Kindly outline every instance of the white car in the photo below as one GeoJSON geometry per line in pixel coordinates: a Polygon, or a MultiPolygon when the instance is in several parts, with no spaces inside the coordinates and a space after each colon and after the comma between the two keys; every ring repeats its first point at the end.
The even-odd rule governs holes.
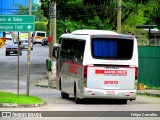
{"type": "MultiPolygon", "coordinates": [[[[24,49],[28,49],[28,40],[25,40],[21,41],[21,48],[24,49]]],[[[31,47],[30,45],[31,49],[32,51],[33,49],[33,45],[31,41],[31,47]]]]}
{"type": "Polygon", "coordinates": [[[6,33],[6,39],[9,40],[13,40],[13,37],[11,33],[6,33]]]}

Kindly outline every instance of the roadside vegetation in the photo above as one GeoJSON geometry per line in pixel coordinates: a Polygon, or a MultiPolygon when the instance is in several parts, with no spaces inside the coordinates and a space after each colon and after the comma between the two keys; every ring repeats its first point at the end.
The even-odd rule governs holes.
{"type": "Polygon", "coordinates": [[[147,89],[154,90],[160,90],[160,87],[153,87],[147,86],[147,89]]]}
{"type": "Polygon", "coordinates": [[[150,90],[160,90],[160,87],[153,87],[146,85],[143,83],[136,83],[137,89],[140,90],[147,90],[145,89],[150,90]]]}
{"type": "Polygon", "coordinates": [[[136,93],[139,95],[149,96],[156,97],[160,97],[160,94],[156,94],[147,92],[142,92],[140,93],[136,93]]]}
{"type": "Polygon", "coordinates": [[[21,104],[39,104],[45,101],[41,100],[43,99],[33,96],[27,96],[23,94],[18,95],[13,93],[5,92],[0,91],[0,103],[3,104],[1,103],[6,103],[21,104]]]}
{"type": "MultiPolygon", "coordinates": [[[[117,22],[117,0],[58,0],[57,3],[56,7],[57,31],[57,40],[61,34],[64,33],[65,29],[70,29],[70,31],[72,31],[78,29],[100,29],[116,31],[117,22]]],[[[160,1],[158,0],[122,0],[121,5],[122,16],[121,14],[122,29],[121,32],[125,34],[141,35],[137,37],[142,41],[137,41],[139,45],[148,45],[148,41],[147,39],[148,37],[145,31],[141,29],[137,29],[136,26],[139,25],[160,25],[159,18],[160,20],[160,1]],[[143,42],[142,39],[144,40],[143,42]]],[[[50,24],[50,18],[51,16],[49,10],[49,4],[50,6],[49,0],[39,0],[41,1],[41,6],[35,5],[33,5],[32,10],[32,14],[35,15],[35,21],[38,22],[42,22],[42,24],[36,24],[36,30],[42,30],[47,31],[47,32],[49,36],[50,24]]],[[[28,14],[28,7],[20,5],[16,5],[16,6],[18,10],[16,14],[18,15],[23,14],[28,14]]],[[[50,0],[52,2],[55,0],[50,0]]]]}

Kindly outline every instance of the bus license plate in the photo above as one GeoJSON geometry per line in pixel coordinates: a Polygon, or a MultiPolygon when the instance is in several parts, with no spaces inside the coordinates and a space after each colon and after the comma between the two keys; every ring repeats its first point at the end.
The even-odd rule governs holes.
{"type": "Polygon", "coordinates": [[[115,91],[106,91],[106,94],[109,95],[115,95],[115,91]]]}

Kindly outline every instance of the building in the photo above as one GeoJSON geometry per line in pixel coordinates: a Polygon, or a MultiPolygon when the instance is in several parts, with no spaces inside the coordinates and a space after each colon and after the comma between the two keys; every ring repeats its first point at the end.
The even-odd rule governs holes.
{"type": "MultiPolygon", "coordinates": [[[[25,6],[29,6],[29,0],[0,0],[0,15],[14,15],[17,10],[18,10],[15,5],[18,4],[24,5],[25,6]]],[[[41,0],[32,0],[32,4],[39,4],[39,1],[41,0]]]]}

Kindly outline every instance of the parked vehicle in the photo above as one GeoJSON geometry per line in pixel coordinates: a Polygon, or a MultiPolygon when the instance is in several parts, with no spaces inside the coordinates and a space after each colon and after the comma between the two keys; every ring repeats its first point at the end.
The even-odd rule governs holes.
{"type": "MultiPolygon", "coordinates": [[[[21,43],[21,48],[24,49],[28,49],[28,40],[22,40],[21,43]]],[[[33,45],[32,41],[30,45],[31,49],[32,51],[33,49],[33,45]]]]}
{"type": "Polygon", "coordinates": [[[13,37],[11,33],[7,32],[5,33],[6,35],[6,40],[13,40],[13,37]]]}
{"type": "Polygon", "coordinates": [[[41,46],[42,45],[43,46],[48,44],[48,37],[44,37],[46,38],[43,38],[41,46]]]}
{"type": "Polygon", "coordinates": [[[57,85],[57,89],[61,91],[61,97],[65,99],[69,97],[69,95],[73,95],[76,103],[80,103],[82,99],[88,98],[111,99],[115,99],[119,100],[119,102],[123,104],[127,104],[127,100],[136,100],[136,82],[138,70],[138,60],[137,45],[137,41],[135,37],[130,35],[126,35],[115,33],[117,32],[102,30],[78,30],[71,33],[64,34],[60,36],[59,42],[57,46],[54,46],[53,52],[53,56],[57,59],[56,62],[56,70],[57,76],[56,81],[57,85]]]}
{"type": "Polygon", "coordinates": [[[17,54],[18,56],[18,50],[20,53],[20,55],[22,55],[22,51],[21,46],[19,50],[18,48],[18,44],[9,44],[8,46],[7,44],[6,51],[6,56],[9,56],[11,54],[17,54]]]}
{"type": "Polygon", "coordinates": [[[34,31],[32,34],[33,43],[35,44],[38,43],[42,43],[43,38],[47,37],[46,36],[46,32],[44,31],[34,31]]]}

